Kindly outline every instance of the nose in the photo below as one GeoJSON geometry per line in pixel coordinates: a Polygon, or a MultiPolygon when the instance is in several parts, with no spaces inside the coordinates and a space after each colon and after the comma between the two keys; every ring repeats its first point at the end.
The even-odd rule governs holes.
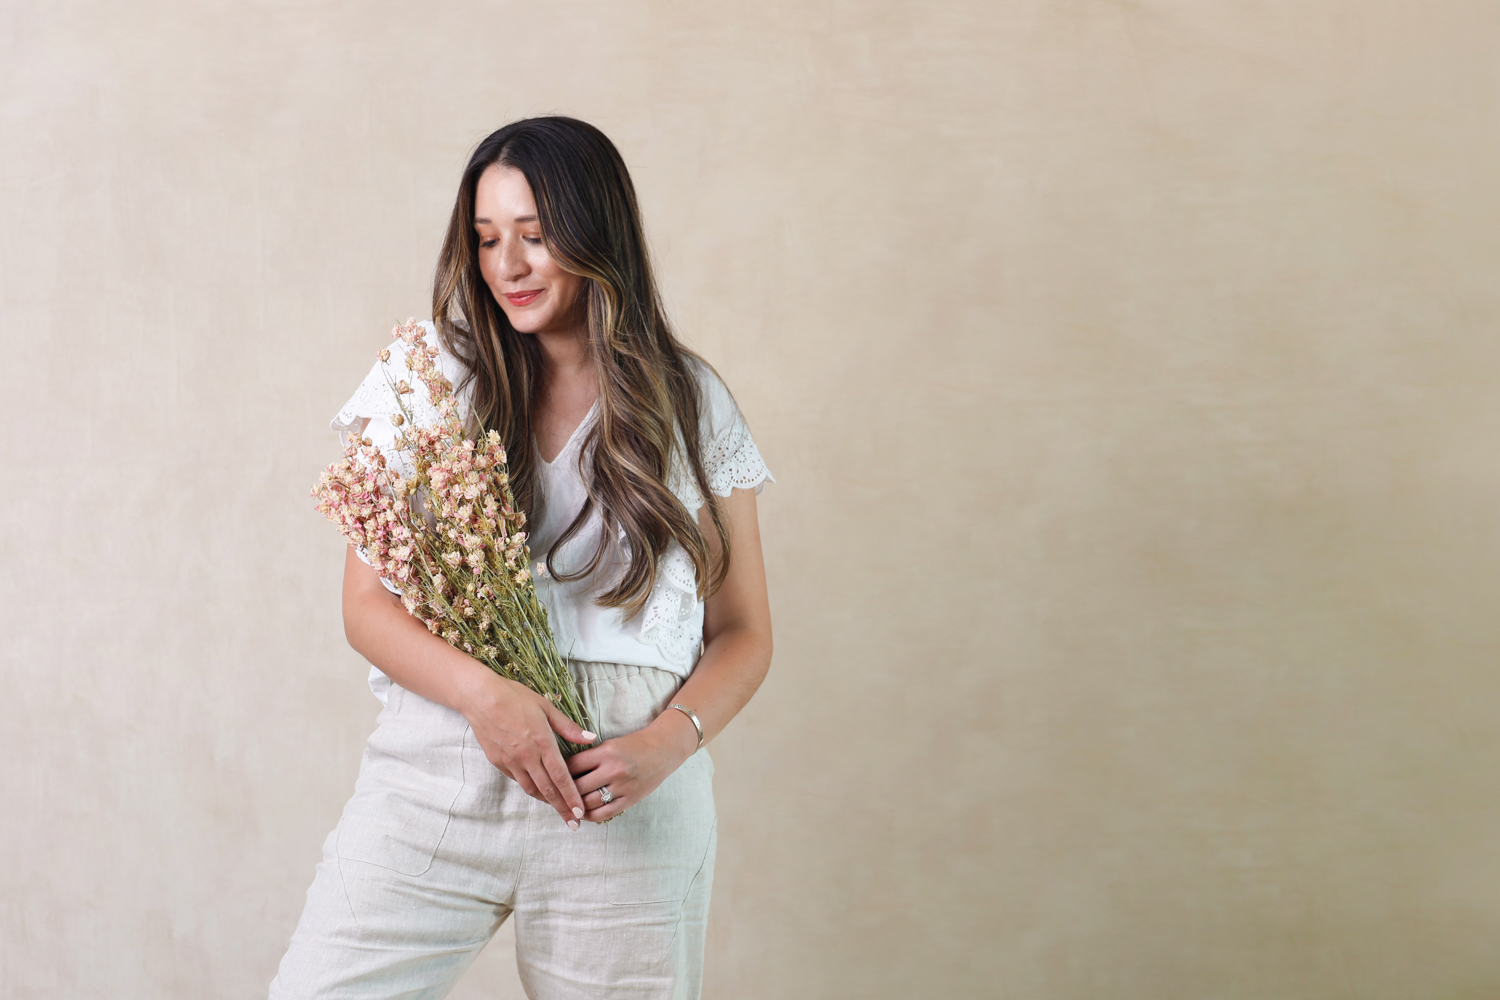
{"type": "Polygon", "coordinates": [[[529,271],[521,241],[517,239],[502,239],[497,249],[497,273],[502,281],[513,282],[525,276],[529,271]]]}

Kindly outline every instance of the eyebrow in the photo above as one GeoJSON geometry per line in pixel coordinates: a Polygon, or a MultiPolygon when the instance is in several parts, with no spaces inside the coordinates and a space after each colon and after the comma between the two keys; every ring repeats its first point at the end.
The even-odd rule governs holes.
{"type": "MultiPolygon", "coordinates": [[[[518,223],[533,222],[537,221],[536,215],[527,215],[525,216],[516,217],[513,221],[518,223]]],[[[484,217],[477,217],[473,220],[476,225],[483,224],[492,224],[491,219],[484,217]]]]}

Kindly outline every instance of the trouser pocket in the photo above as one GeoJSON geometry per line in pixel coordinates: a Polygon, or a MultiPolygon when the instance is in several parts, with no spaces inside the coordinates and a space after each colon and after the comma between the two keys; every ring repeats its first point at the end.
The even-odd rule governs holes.
{"type": "Polygon", "coordinates": [[[464,786],[463,749],[472,736],[462,715],[392,686],[392,696],[401,699],[398,713],[384,713],[366,749],[354,795],[347,803],[337,829],[336,853],[342,859],[372,863],[409,876],[422,875],[429,867],[448,825],[452,808],[464,786]]]}
{"type": "Polygon", "coordinates": [[[643,801],[622,813],[605,826],[604,890],[607,901],[617,905],[683,901],[706,859],[717,821],[712,792],[712,763],[705,750],[697,752],[643,801]]]}

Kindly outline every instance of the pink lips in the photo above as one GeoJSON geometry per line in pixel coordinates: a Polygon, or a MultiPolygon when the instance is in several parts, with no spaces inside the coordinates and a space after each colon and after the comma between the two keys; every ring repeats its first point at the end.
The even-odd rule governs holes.
{"type": "Polygon", "coordinates": [[[542,293],[543,289],[535,289],[514,293],[505,293],[505,296],[510,303],[516,306],[525,306],[531,302],[542,293]]]}

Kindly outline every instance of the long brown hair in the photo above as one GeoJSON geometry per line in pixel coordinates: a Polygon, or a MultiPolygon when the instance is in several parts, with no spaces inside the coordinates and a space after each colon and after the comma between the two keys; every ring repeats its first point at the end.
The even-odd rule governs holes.
{"type": "Polygon", "coordinates": [[[629,558],[621,580],[595,600],[633,616],[645,605],[655,581],[658,556],[676,539],[693,560],[701,600],[720,587],[728,570],[731,543],[720,505],[709,486],[702,461],[699,418],[703,403],[690,363],[706,364],[676,339],[665,316],[651,268],[633,184],[616,146],[596,127],[569,117],[545,116],[515,121],[480,142],[464,171],[434,279],[433,316],[444,344],[468,365],[474,430],[498,430],[506,446],[514,494],[524,510],[535,511],[539,459],[533,443],[532,410],[545,381],[545,360],[535,338],[518,333],[498,305],[480,273],[474,219],[476,186],[485,169],[496,163],[520,170],[532,189],[545,246],[562,268],[584,278],[587,341],[598,378],[598,415],[583,444],[581,471],[587,488],[586,503],[552,549],[576,535],[595,508],[600,512],[605,532],[587,565],[558,579],[576,580],[598,569],[608,545],[623,534],[629,558]],[[670,470],[679,456],[707,504],[721,549],[715,560],[696,519],[666,485],[670,470]]]}

